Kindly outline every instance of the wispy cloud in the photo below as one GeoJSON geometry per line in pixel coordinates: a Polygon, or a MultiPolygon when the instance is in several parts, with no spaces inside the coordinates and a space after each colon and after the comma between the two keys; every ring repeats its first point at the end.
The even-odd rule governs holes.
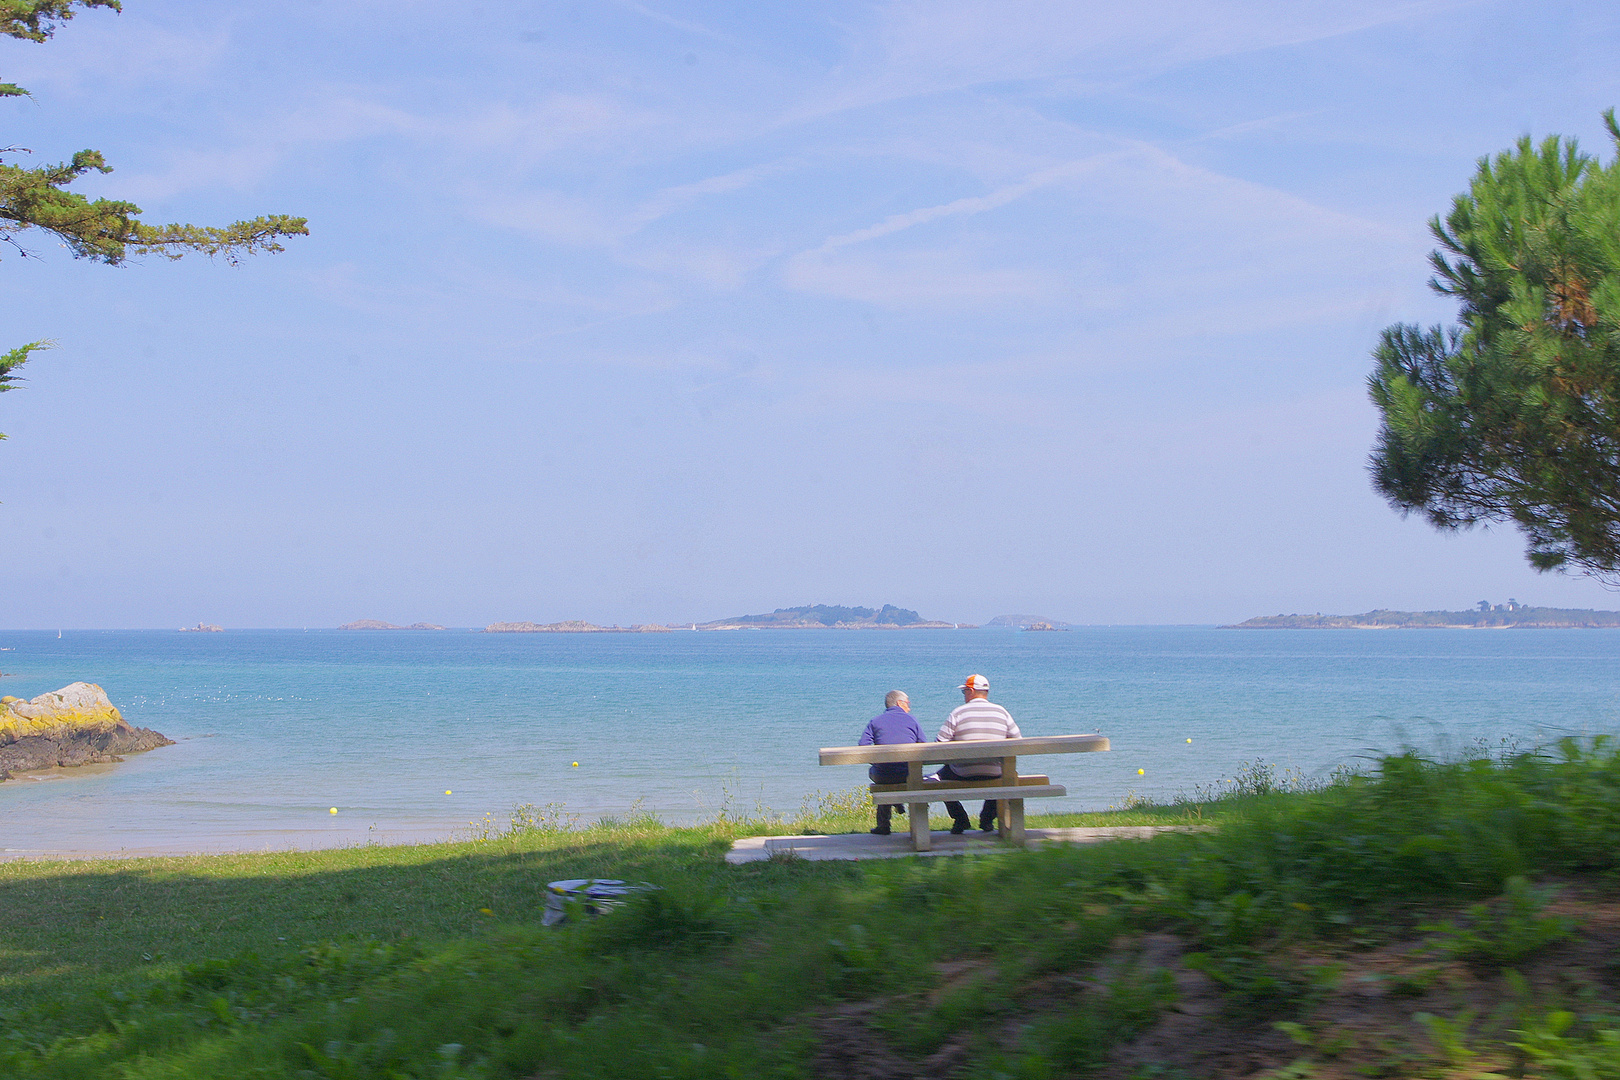
{"type": "Polygon", "coordinates": [[[134,102],[133,94],[195,89],[210,82],[232,59],[233,34],[227,25],[199,26],[174,20],[167,24],[136,16],[113,17],[110,13],[89,11],[45,44],[7,42],[6,81],[16,81],[36,92],[47,90],[54,94],[117,93],[119,106],[134,102]]]}
{"type": "Polygon", "coordinates": [[[1324,0],[1214,0],[1194,5],[1172,0],[1150,0],[1128,5],[1078,5],[1066,0],[1037,0],[1011,5],[993,0],[897,0],[882,7],[871,24],[851,28],[851,59],[836,75],[783,119],[790,123],[906,98],[999,83],[1058,78],[1095,87],[1118,85],[1217,57],[1324,40],[1471,4],[1473,0],[1374,0],[1349,6],[1324,0]]]}
{"type": "Polygon", "coordinates": [[[1292,274],[1291,288],[1326,292],[1290,306],[1271,304],[1261,324],[1273,323],[1279,310],[1290,324],[1343,307],[1342,281],[1410,246],[1417,234],[1322,206],[1283,190],[1191,165],[1163,148],[1141,142],[1052,166],[989,192],[889,216],[870,226],[836,235],[788,260],[782,281],[792,289],[895,307],[949,305],[976,308],[1051,302],[1095,312],[1123,304],[1132,293],[1179,312],[1160,321],[1190,321],[1211,329],[1254,317],[1249,304],[1235,301],[1247,288],[1263,297],[1268,283],[1299,261],[1301,251],[1343,253],[1331,274],[1316,260],[1292,274]],[[1046,193],[1038,218],[1026,213],[991,230],[967,230],[966,219],[1010,208],[1037,193],[1046,193]],[[1027,232],[1042,217],[1050,230],[1073,235],[1076,251],[1031,242],[1027,232]],[[926,239],[909,241],[901,235],[921,228],[926,239]]]}
{"type": "Polygon", "coordinates": [[[705,197],[728,194],[751,187],[763,180],[790,171],[798,163],[793,158],[763,163],[691,183],[664,189],[645,201],[627,216],[627,222],[633,227],[637,228],[660,219],[681,208],[705,197]]]}
{"type": "Polygon", "coordinates": [[[1272,131],[1296,121],[1323,114],[1325,110],[1321,109],[1288,112],[1224,126],[1201,134],[1198,138],[1204,140],[1226,139],[1261,131],[1272,131]]]}
{"type": "Polygon", "coordinates": [[[734,43],[735,39],[727,35],[718,32],[707,26],[688,20],[678,18],[651,8],[633,0],[618,0],[621,6],[647,18],[689,34],[697,35],[728,43],[734,43]]]}
{"type": "Polygon", "coordinates": [[[466,113],[414,111],[385,103],[361,87],[327,87],[307,89],[299,103],[253,123],[240,122],[223,148],[172,150],[161,171],[119,173],[118,188],[136,199],[159,199],[197,190],[251,187],[310,150],[392,138],[394,145],[383,149],[405,164],[398,179],[419,181],[456,172],[455,161],[476,154],[491,162],[482,172],[499,177],[509,191],[522,172],[560,153],[596,154],[620,146],[635,133],[658,124],[656,115],[630,108],[603,94],[554,94],[522,105],[498,101],[466,113]]]}
{"type": "Polygon", "coordinates": [[[1060,282],[1041,268],[1024,266],[987,266],[967,252],[941,247],[929,249],[867,255],[857,259],[829,259],[821,249],[792,258],[784,270],[783,282],[791,289],[897,308],[953,306],[960,308],[978,308],[1049,299],[1060,293],[1060,282]]]}
{"type": "Polygon", "coordinates": [[[816,250],[829,251],[889,235],[921,225],[956,216],[975,215],[1003,207],[1032,193],[1062,181],[1074,179],[1105,166],[1120,155],[1115,153],[1101,155],[1044,169],[1015,184],[1009,185],[982,196],[972,196],[891,216],[873,226],[829,238],[816,250]]]}

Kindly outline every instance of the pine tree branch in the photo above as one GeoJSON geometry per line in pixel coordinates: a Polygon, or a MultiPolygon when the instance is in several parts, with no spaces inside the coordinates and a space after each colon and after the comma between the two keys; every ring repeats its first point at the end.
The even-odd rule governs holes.
{"type": "Polygon", "coordinates": [[[90,199],[64,188],[87,172],[112,172],[99,151],[86,150],[76,153],[71,162],[30,168],[0,163],[0,224],[0,239],[19,247],[15,234],[34,227],[55,235],[77,258],[89,258],[115,265],[124,261],[129,254],[157,254],[175,260],[190,252],[223,257],[234,264],[242,255],[283,251],[277,238],[308,234],[306,219],[274,214],[219,227],[175,223],[158,228],[139,222],[140,208],[126,200],[90,199]]]}
{"type": "MultiPolygon", "coordinates": [[[[23,345],[0,355],[0,393],[19,388],[15,385],[22,380],[13,372],[25,363],[32,352],[53,348],[55,343],[49,340],[40,340],[23,345]]],[[[0,432],[0,441],[7,437],[0,432]]]]}
{"type": "Polygon", "coordinates": [[[73,18],[76,8],[107,8],[121,12],[121,0],[0,0],[0,34],[36,42],[44,42],[52,36],[58,25],[73,18]]]}

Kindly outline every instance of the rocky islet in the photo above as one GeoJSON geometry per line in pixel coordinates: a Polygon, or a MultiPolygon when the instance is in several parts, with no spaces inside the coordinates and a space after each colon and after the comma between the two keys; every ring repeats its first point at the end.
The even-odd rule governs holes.
{"type": "Polygon", "coordinates": [[[138,728],[126,722],[100,685],[77,681],[57,691],[46,693],[26,701],[12,696],[0,697],[0,780],[9,779],[13,771],[117,762],[125,755],[174,744],[172,740],[151,729],[138,728]]]}

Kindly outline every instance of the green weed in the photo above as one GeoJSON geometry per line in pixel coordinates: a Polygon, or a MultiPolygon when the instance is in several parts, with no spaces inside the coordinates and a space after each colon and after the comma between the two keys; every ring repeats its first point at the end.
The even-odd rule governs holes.
{"type": "Polygon", "coordinates": [[[1091,1070],[1105,1063],[1110,1047],[1150,1027],[1167,1007],[1175,1003],[1179,995],[1170,973],[1162,968],[1143,969],[1133,962],[1115,974],[1103,993],[1090,995],[1074,1005],[1033,1023],[1023,1037],[1027,1049],[1021,1065],[1025,1075],[1034,1075],[1040,1068],[1055,1069],[1061,1076],[1091,1070]]]}
{"type": "Polygon", "coordinates": [[[1272,1027],[1286,1034],[1295,1044],[1313,1051],[1323,1057],[1331,1059],[1339,1057],[1355,1043],[1354,1035],[1349,1032],[1339,1031],[1330,1035],[1314,1030],[1303,1024],[1291,1021],[1275,1021],[1272,1027]]]}
{"type": "Polygon", "coordinates": [[[1467,1037],[1476,1016],[1475,1012],[1466,1012],[1455,1017],[1444,1017],[1420,1011],[1413,1016],[1414,1021],[1424,1028],[1432,1044],[1448,1064],[1454,1067],[1463,1067],[1477,1057],[1477,1053],[1467,1045],[1467,1037]]]}
{"type": "Polygon", "coordinates": [[[1224,948],[1217,952],[1190,953],[1183,960],[1188,968],[1202,972],[1221,987],[1227,1011],[1240,1019],[1262,1019],[1302,1015],[1337,978],[1342,969],[1337,965],[1300,966],[1251,946],[1237,945],[1224,948]]]}
{"type": "Polygon", "coordinates": [[[1442,977],[1443,971],[1440,967],[1431,965],[1417,968],[1390,978],[1388,982],[1388,989],[1391,994],[1400,997],[1422,997],[1432,989],[1442,977]]]}
{"type": "Polygon", "coordinates": [[[845,996],[855,996],[872,992],[877,988],[882,964],[881,948],[862,925],[852,924],[836,938],[827,938],[826,953],[831,962],[834,984],[845,996]]]}
{"type": "Polygon", "coordinates": [[[1554,1011],[1514,1032],[1520,1038],[1512,1044],[1530,1062],[1534,1062],[1540,1074],[1556,1080],[1617,1080],[1620,1076],[1620,1030],[1611,1019],[1589,1027],[1584,1036],[1573,1033],[1577,1026],[1575,1014],[1565,1011],[1554,1011]]]}
{"type": "Polygon", "coordinates": [[[1421,929],[1437,934],[1436,949],[1447,958],[1466,961],[1477,960],[1499,965],[1516,964],[1574,933],[1575,923],[1571,918],[1541,914],[1548,901],[1556,895],[1557,888],[1534,888],[1522,875],[1509,878],[1501,899],[1493,904],[1475,904],[1468,909],[1469,926],[1460,928],[1449,920],[1436,924],[1424,924],[1421,929]]]}
{"type": "Polygon", "coordinates": [[[531,803],[514,806],[510,814],[508,831],[510,835],[520,835],[524,833],[555,833],[569,831],[578,827],[580,815],[567,813],[565,803],[551,802],[538,807],[531,803]]]}

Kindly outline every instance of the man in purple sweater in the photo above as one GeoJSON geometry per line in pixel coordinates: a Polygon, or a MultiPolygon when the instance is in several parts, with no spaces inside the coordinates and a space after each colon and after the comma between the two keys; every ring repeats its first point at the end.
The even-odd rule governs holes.
{"type": "MultiPolygon", "coordinates": [[[[919,726],[911,714],[909,698],[903,691],[889,691],[885,699],[886,711],[871,720],[861,735],[858,745],[883,745],[921,743],[925,741],[919,726]]],[[[884,784],[903,783],[907,780],[908,768],[906,762],[878,763],[869,766],[869,777],[873,783],[884,784]]],[[[877,826],[870,832],[877,835],[890,835],[893,806],[884,804],[877,807],[877,826]]]]}

